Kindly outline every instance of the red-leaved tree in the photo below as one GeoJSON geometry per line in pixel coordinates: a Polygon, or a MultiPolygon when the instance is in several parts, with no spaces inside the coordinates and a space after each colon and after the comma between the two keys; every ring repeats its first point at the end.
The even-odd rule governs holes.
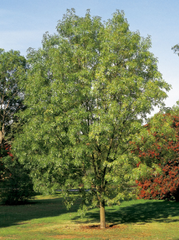
{"type": "MultiPolygon", "coordinates": [[[[137,165],[138,169],[142,163],[155,163],[159,166],[160,173],[156,172],[156,169],[150,170],[150,176],[141,176],[136,182],[138,186],[138,198],[149,199],[162,199],[179,201],[179,115],[173,115],[172,112],[166,114],[162,114],[163,121],[161,121],[161,118],[157,118],[161,114],[159,113],[156,118],[155,122],[156,126],[152,127],[150,123],[145,126],[148,130],[149,133],[153,135],[154,142],[150,147],[148,144],[147,148],[138,148],[135,151],[138,155],[141,161],[137,165]],[[172,132],[169,134],[162,133],[161,129],[165,130],[165,126],[167,128],[171,128],[171,130],[174,130],[174,134],[172,138],[172,132]],[[158,126],[156,123],[158,120],[158,126]]],[[[147,141],[144,136],[143,141],[147,141]]]]}

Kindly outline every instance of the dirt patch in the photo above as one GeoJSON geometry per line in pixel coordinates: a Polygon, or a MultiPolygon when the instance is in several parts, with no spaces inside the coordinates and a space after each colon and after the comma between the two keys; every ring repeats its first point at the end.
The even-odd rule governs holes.
{"type": "Polygon", "coordinates": [[[60,239],[73,239],[78,237],[80,236],[68,235],[55,235],[57,236],[53,236],[53,238],[60,239]]]}
{"type": "MultiPolygon", "coordinates": [[[[92,236],[83,236],[75,235],[77,236],[73,235],[74,236],[70,235],[55,235],[57,236],[53,236],[53,238],[60,239],[64,239],[68,240],[69,239],[73,239],[77,238],[78,239],[82,239],[87,238],[85,239],[92,238],[92,236]]],[[[115,236],[115,238],[104,237],[96,235],[95,238],[99,238],[99,239],[103,240],[110,239],[108,240],[118,239],[118,236],[115,236]]],[[[120,240],[134,240],[131,238],[120,238],[120,240]]]]}
{"type": "Polygon", "coordinates": [[[80,239],[84,238],[82,239],[87,238],[91,238],[91,236],[86,236],[72,235],[55,235],[57,236],[53,236],[53,238],[60,239],[74,239],[75,238],[80,239]]]}
{"type": "MultiPolygon", "coordinates": [[[[103,240],[108,239],[112,240],[113,239],[118,239],[118,235],[116,235],[115,233],[111,234],[115,236],[113,237],[111,236],[110,231],[108,233],[105,231],[116,229],[120,229],[120,231],[126,230],[127,226],[122,224],[118,225],[112,224],[107,224],[105,229],[100,229],[100,225],[98,224],[89,225],[85,224],[87,225],[81,225],[77,227],[77,226],[73,229],[74,233],[74,234],[65,234],[57,235],[53,236],[53,238],[58,239],[86,239],[94,237],[103,240]],[[80,235],[75,234],[76,232],[75,232],[76,230],[79,234],[80,235]],[[108,235],[110,236],[107,236],[108,235]]],[[[121,240],[133,240],[130,238],[121,238],[121,240]]],[[[67,225],[65,228],[69,228],[67,225]]]]}
{"type": "MultiPolygon", "coordinates": [[[[93,230],[103,230],[105,229],[101,229],[100,226],[101,225],[84,225],[79,227],[81,228],[79,229],[86,230],[86,229],[93,230]]],[[[113,228],[118,229],[122,229],[120,230],[125,229],[127,228],[127,226],[121,225],[110,224],[109,226],[107,223],[105,230],[108,229],[115,229],[113,228]]]]}
{"type": "MultiPolygon", "coordinates": [[[[85,239],[92,238],[92,236],[83,236],[75,235],[77,236],[73,235],[55,235],[57,236],[53,236],[53,238],[60,239],[73,239],[77,238],[78,239],[82,239],[87,238],[85,239]]],[[[99,236],[95,236],[95,238],[98,238],[102,240],[109,239],[109,238],[99,236]]],[[[126,238],[124,239],[126,240],[126,238]]],[[[110,240],[112,240],[111,238],[110,240]]]]}

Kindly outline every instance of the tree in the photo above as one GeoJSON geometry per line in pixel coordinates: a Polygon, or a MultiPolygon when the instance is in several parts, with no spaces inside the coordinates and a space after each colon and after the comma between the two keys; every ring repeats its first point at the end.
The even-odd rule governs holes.
{"type": "Polygon", "coordinates": [[[24,166],[18,162],[16,155],[13,156],[11,152],[10,146],[13,142],[15,133],[19,133],[20,129],[18,118],[15,114],[20,110],[24,110],[25,108],[23,102],[23,92],[21,87],[20,89],[20,81],[24,80],[26,76],[26,59],[22,56],[21,56],[19,51],[12,51],[6,52],[2,49],[0,49],[0,192],[0,196],[1,202],[8,204],[16,204],[19,202],[25,201],[28,197],[32,196],[33,190],[32,182],[28,174],[28,170],[24,170],[24,166]]]}
{"type": "MultiPolygon", "coordinates": [[[[140,164],[148,162],[155,163],[158,165],[158,173],[155,168],[149,170],[148,174],[146,176],[142,176],[136,181],[138,185],[138,198],[151,199],[159,199],[174,200],[179,201],[179,112],[177,111],[170,110],[170,112],[164,114],[160,113],[156,114],[151,121],[155,122],[155,126],[151,133],[154,137],[154,143],[149,146],[148,144],[146,148],[136,150],[135,152],[139,154],[140,160],[138,164],[139,171],[140,173],[140,164]],[[166,122],[170,125],[167,127],[171,128],[170,134],[162,133],[161,129],[164,129],[164,125],[166,128],[166,122]]],[[[150,121],[146,126],[149,132],[151,127],[150,121]]]]}
{"type": "Polygon", "coordinates": [[[73,9],[67,11],[62,20],[58,22],[56,35],[44,34],[42,48],[36,51],[30,48],[27,58],[30,66],[26,82],[22,83],[25,90],[25,104],[28,108],[18,116],[24,121],[23,131],[12,146],[19,158],[30,170],[34,180],[35,187],[39,192],[54,191],[60,188],[67,201],[68,190],[72,188],[78,188],[84,205],[100,206],[100,220],[101,228],[105,228],[105,205],[115,204],[120,200],[131,196],[128,186],[131,180],[131,173],[139,159],[131,153],[131,147],[129,143],[140,131],[143,119],[156,106],[162,105],[164,100],[167,96],[166,91],[171,88],[163,79],[157,68],[157,60],[149,50],[151,44],[149,36],[145,39],[141,38],[138,32],[131,32],[123,12],[116,11],[111,19],[102,24],[100,17],[91,17],[89,10],[84,17],[78,17],[73,9]]]}
{"type": "Polygon", "coordinates": [[[21,109],[23,109],[23,94],[19,87],[19,81],[23,78],[25,77],[26,60],[22,55],[21,57],[20,52],[11,50],[12,51],[6,52],[2,49],[0,49],[0,142],[1,146],[8,144],[6,143],[11,143],[11,142],[13,138],[13,130],[12,125],[16,123],[17,121],[17,116],[14,115],[21,109]]]}

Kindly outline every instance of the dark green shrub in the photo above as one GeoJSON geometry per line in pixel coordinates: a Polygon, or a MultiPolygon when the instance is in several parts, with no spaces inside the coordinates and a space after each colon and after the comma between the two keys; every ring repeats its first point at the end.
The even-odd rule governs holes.
{"type": "Polygon", "coordinates": [[[6,149],[4,149],[0,148],[0,167],[1,165],[0,172],[0,199],[1,203],[6,204],[21,204],[25,202],[31,197],[34,195],[32,180],[29,176],[28,171],[24,169],[24,166],[18,162],[18,160],[14,158],[12,154],[10,152],[10,147],[6,145],[6,149]]]}

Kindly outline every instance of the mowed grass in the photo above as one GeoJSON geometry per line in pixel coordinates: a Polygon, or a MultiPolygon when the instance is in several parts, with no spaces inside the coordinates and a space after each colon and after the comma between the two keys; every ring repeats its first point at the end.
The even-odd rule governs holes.
{"type": "Polygon", "coordinates": [[[158,239],[167,240],[165,239],[179,240],[179,203],[173,202],[158,201],[136,200],[122,202],[120,206],[110,207],[106,207],[106,221],[109,227],[104,230],[100,230],[98,227],[99,223],[99,209],[94,209],[88,212],[84,218],[80,218],[77,211],[80,201],[80,199],[76,201],[75,205],[68,211],[66,209],[62,198],[61,200],[60,195],[45,197],[37,196],[36,199],[25,205],[13,206],[8,206],[0,205],[0,240],[9,239],[7,240],[20,239],[28,240],[57,239],[99,239],[118,239],[122,240],[137,239],[158,239]]]}

